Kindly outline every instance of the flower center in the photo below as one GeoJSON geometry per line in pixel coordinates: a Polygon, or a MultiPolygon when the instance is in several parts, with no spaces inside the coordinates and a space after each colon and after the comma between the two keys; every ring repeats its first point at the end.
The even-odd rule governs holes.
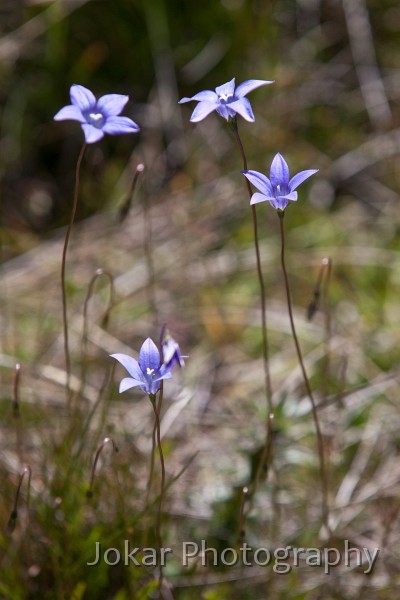
{"type": "Polygon", "coordinates": [[[234,94],[220,94],[219,97],[220,102],[223,104],[225,104],[232,100],[234,96],[232,95],[234,94]]]}
{"type": "Polygon", "coordinates": [[[275,187],[275,192],[276,196],[286,196],[289,192],[290,194],[290,189],[289,189],[287,184],[283,183],[279,184],[273,187],[275,187]]]}
{"type": "Polygon", "coordinates": [[[104,116],[100,113],[89,113],[88,117],[87,118],[87,122],[91,125],[97,128],[101,129],[104,124],[104,116]]]}
{"type": "Polygon", "coordinates": [[[148,375],[153,376],[154,374],[154,369],[152,369],[148,367],[147,366],[146,373],[148,375]]]}

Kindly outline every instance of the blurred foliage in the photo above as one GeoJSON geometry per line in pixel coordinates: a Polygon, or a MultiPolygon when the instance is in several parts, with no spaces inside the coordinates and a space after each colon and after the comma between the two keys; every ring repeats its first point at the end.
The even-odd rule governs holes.
{"type": "MultiPolygon", "coordinates": [[[[297,2],[293,0],[271,2],[232,0],[196,4],[174,0],[143,2],[136,0],[72,0],[49,2],[4,2],[2,10],[3,36],[0,53],[1,157],[0,167],[6,201],[11,203],[12,222],[22,222],[39,231],[61,223],[67,217],[76,155],[81,141],[77,124],[54,124],[50,117],[68,101],[68,91],[72,82],[82,83],[100,95],[110,90],[132,95],[128,113],[142,123],[142,144],[151,136],[159,138],[158,151],[181,129],[180,108],[160,110],[157,104],[169,104],[202,88],[210,89],[236,75],[238,81],[253,77],[276,80],[274,93],[284,100],[280,106],[267,91],[257,112],[262,115],[262,104],[272,103],[264,115],[271,120],[268,132],[263,133],[260,148],[264,155],[278,147],[303,152],[311,145],[333,159],[360,144],[373,130],[358,97],[359,85],[351,60],[345,17],[340,5],[333,1],[297,2]]],[[[92,171],[88,176],[92,184],[79,202],[81,217],[105,205],[115,183],[109,158],[125,160],[133,141],[125,139],[108,140],[91,154],[92,171]],[[93,175],[99,184],[93,188],[93,175]]],[[[368,2],[377,57],[383,61],[389,91],[396,80],[390,71],[398,68],[398,53],[390,51],[396,41],[396,23],[399,19],[396,2],[368,2]]],[[[181,167],[185,158],[177,152],[171,168],[181,167]]]]}

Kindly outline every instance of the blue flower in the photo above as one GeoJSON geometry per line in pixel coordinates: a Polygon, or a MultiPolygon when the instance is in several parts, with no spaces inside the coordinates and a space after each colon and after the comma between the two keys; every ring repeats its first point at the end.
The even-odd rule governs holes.
{"type": "Polygon", "coordinates": [[[72,104],[64,107],[54,116],[54,120],[75,120],[80,122],[85,135],[86,143],[90,144],[96,142],[102,138],[105,133],[113,135],[117,135],[137,132],[140,128],[134,121],[127,117],[118,116],[130,98],[126,95],[114,94],[104,95],[97,100],[91,91],[80,85],[73,84],[70,89],[70,96],[72,104]]]}
{"type": "Polygon", "coordinates": [[[115,358],[128,372],[130,376],[125,378],[120,382],[119,391],[121,393],[134,387],[138,386],[149,395],[155,395],[160,388],[161,381],[172,377],[170,370],[165,364],[161,364],[161,357],[156,345],[150,338],[147,338],[141,347],[138,361],[126,354],[112,354],[111,357],[115,358]]]}
{"type": "Polygon", "coordinates": [[[182,356],[179,345],[176,341],[170,334],[168,330],[164,329],[162,333],[161,348],[162,346],[163,362],[168,369],[172,369],[175,364],[178,364],[182,369],[185,365],[184,360],[182,360],[188,356],[182,356]]]}
{"type": "Polygon", "coordinates": [[[261,86],[273,83],[273,81],[255,80],[249,80],[242,83],[235,89],[235,77],[232,80],[216,88],[215,92],[207,90],[198,93],[191,98],[183,98],[178,102],[181,104],[192,101],[198,101],[199,103],[194,110],[190,119],[191,123],[200,121],[213,111],[216,110],[218,114],[227,120],[232,119],[236,116],[236,113],[240,114],[246,121],[253,122],[255,120],[249,100],[245,97],[249,92],[261,86]]]}
{"type": "Polygon", "coordinates": [[[246,177],[261,193],[253,193],[250,204],[253,205],[260,202],[267,201],[278,211],[283,212],[289,203],[289,201],[297,201],[297,193],[295,190],[300,184],[319,170],[307,170],[299,172],[290,179],[289,169],[286,162],[280,153],[277,153],[272,162],[270,170],[270,178],[259,172],[251,170],[241,171],[246,177]]]}

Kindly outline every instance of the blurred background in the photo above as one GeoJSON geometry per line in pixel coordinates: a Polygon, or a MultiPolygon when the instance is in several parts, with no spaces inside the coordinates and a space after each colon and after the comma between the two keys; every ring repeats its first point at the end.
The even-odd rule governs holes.
{"type": "MultiPolygon", "coordinates": [[[[397,598],[400,549],[398,503],[400,487],[399,436],[399,195],[400,5],[394,0],[141,0],[0,0],[1,372],[1,475],[4,482],[0,516],[5,529],[20,469],[28,460],[33,472],[34,538],[37,547],[35,559],[26,551],[23,525],[10,538],[2,537],[3,598],[151,598],[142,581],[104,568],[98,584],[79,566],[78,556],[88,556],[98,523],[119,524],[120,538],[139,525],[129,524],[129,511],[138,510],[145,485],[152,424],[151,409],[134,395],[117,396],[117,376],[104,392],[110,353],[137,351],[148,334],[156,340],[165,321],[190,359],[167,391],[163,420],[169,475],[175,475],[199,452],[168,494],[169,541],[208,536],[221,546],[234,544],[240,510],[240,488],[250,480],[264,436],[265,400],[263,388],[259,302],[251,219],[240,155],[225,121],[215,113],[196,125],[188,122],[195,104],[178,105],[178,100],[235,79],[237,84],[248,79],[275,80],[249,95],[256,123],[238,122],[250,169],[267,173],[275,152],[283,153],[293,174],[306,168],[320,171],[299,189],[299,200],[286,209],[287,258],[299,335],[320,410],[330,470],[330,495],[337,547],[348,536],[354,543],[381,547],[381,560],[372,577],[336,573],[329,580],[309,571],[277,578],[264,569],[244,584],[225,573],[182,572],[175,562],[168,573],[178,598],[307,598],[397,598]],[[98,96],[110,93],[130,94],[124,113],[141,126],[139,135],[105,138],[87,149],[82,169],[77,222],[73,232],[67,266],[73,370],[78,381],[86,371],[81,408],[83,414],[107,395],[107,404],[85,429],[86,449],[66,435],[59,272],[63,239],[72,204],[76,161],[84,138],[78,122],[53,122],[54,113],[68,103],[71,83],[85,85],[98,96]],[[72,507],[78,506],[96,443],[110,431],[122,446],[119,459],[105,460],[102,484],[108,491],[88,517],[85,506],[72,528],[72,507]],[[70,454],[81,460],[68,506],[53,529],[54,499],[63,497],[56,472],[70,454]],[[82,313],[90,281],[99,267],[113,274],[115,293],[108,321],[103,319],[110,292],[106,281],[98,282],[92,295],[85,352],[82,356],[82,313]],[[306,316],[323,257],[332,259],[332,274],[319,311],[311,322],[306,316]],[[11,412],[16,362],[21,363],[22,441],[11,412]],[[121,222],[118,213],[126,200],[137,164],[144,163],[128,216],[121,222]],[[130,497],[123,507],[113,502],[114,470],[125,475],[118,499],[130,497]],[[57,571],[57,552],[72,547],[75,559],[57,571]],[[92,531],[83,548],[82,531],[92,531]]],[[[276,442],[273,473],[261,491],[247,525],[252,543],[313,545],[320,533],[318,466],[312,420],[290,334],[279,262],[279,227],[275,212],[265,203],[258,207],[263,268],[267,287],[276,442]]]]}
{"type": "MultiPolygon", "coordinates": [[[[169,180],[186,165],[199,133],[187,124],[190,106],[177,107],[178,99],[204,89],[212,89],[236,75],[237,83],[249,78],[274,79],[276,85],[253,94],[258,118],[254,127],[245,126],[250,157],[257,156],[257,169],[262,170],[276,150],[308,158],[324,170],[324,184],[314,198],[320,207],[328,208],[350,194],[379,211],[399,183],[387,169],[396,156],[396,130],[398,118],[398,48],[399,11],[396,1],[276,0],[271,2],[230,0],[196,4],[184,2],[156,0],[149,2],[92,0],[38,1],[2,0],[0,57],[1,97],[1,170],[8,227],[42,233],[63,223],[68,213],[67,187],[72,185],[76,148],[80,143],[80,131],[72,124],[53,125],[52,116],[67,102],[70,83],[81,83],[99,95],[110,91],[129,94],[132,100],[126,111],[141,123],[142,133],[135,146],[152,165],[156,159],[158,180],[169,180]]],[[[132,139],[107,140],[91,159],[98,177],[107,180],[110,153],[116,160],[132,148],[132,139]]],[[[219,142],[213,153],[215,169],[231,155],[223,123],[213,119],[219,142]]],[[[108,188],[91,200],[83,196],[79,206],[83,216],[110,201],[108,188]]],[[[203,129],[211,147],[211,133],[203,129]]]]}

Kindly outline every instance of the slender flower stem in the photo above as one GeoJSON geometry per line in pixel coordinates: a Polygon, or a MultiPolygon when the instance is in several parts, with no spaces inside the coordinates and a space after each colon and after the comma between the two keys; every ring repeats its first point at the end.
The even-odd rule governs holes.
{"type": "MultiPolygon", "coordinates": [[[[156,442],[157,424],[157,420],[155,420],[152,433],[152,444],[151,453],[150,468],[148,480],[147,484],[146,501],[146,506],[148,505],[149,501],[152,484],[153,477],[154,473],[155,453],[156,442]]],[[[158,415],[160,415],[162,402],[163,398],[163,382],[161,380],[159,397],[157,405],[157,409],[158,415]]]]}
{"type": "Polygon", "coordinates": [[[62,303],[63,313],[64,348],[66,368],[66,387],[68,403],[68,407],[70,407],[71,401],[70,379],[71,375],[71,364],[69,348],[67,313],[67,300],[65,274],[66,268],[66,258],[69,240],[76,213],[78,197],[80,176],[80,169],[86,146],[86,141],[82,146],[77,162],[75,176],[75,185],[72,210],[70,220],[67,229],[62,253],[61,272],[62,303]]]}
{"type": "Polygon", "coordinates": [[[272,460],[272,451],[273,429],[274,414],[270,413],[268,416],[267,425],[266,442],[260,456],[254,478],[253,486],[245,514],[245,520],[247,518],[253,509],[254,505],[254,496],[259,484],[263,478],[266,480],[272,460]]]}
{"type": "Polygon", "coordinates": [[[17,490],[15,496],[14,505],[12,510],[10,516],[7,527],[8,531],[11,532],[15,529],[16,524],[18,515],[18,507],[19,499],[21,488],[25,475],[28,474],[27,490],[27,506],[28,520],[29,518],[30,490],[31,483],[32,469],[28,464],[23,470],[20,475],[17,490]]]}
{"type": "Polygon", "coordinates": [[[240,509],[239,524],[238,542],[238,546],[242,545],[245,540],[246,534],[246,518],[245,505],[248,497],[249,491],[248,487],[244,486],[242,489],[240,509]]]}
{"type": "Polygon", "coordinates": [[[110,313],[113,306],[115,293],[114,284],[114,277],[110,272],[101,268],[98,268],[90,281],[83,307],[83,321],[82,344],[81,374],[80,393],[83,391],[86,381],[86,354],[88,338],[88,310],[89,302],[92,297],[95,284],[98,278],[103,276],[107,278],[110,288],[109,301],[106,309],[102,316],[101,321],[103,327],[108,323],[110,313]]]}
{"type": "Polygon", "coordinates": [[[92,498],[93,494],[93,486],[97,463],[100,455],[102,451],[107,444],[111,442],[114,452],[119,452],[118,448],[114,441],[112,437],[105,437],[102,442],[99,446],[96,452],[91,472],[90,483],[88,489],[86,493],[87,498],[92,498]]]}
{"type": "MultiPolygon", "coordinates": [[[[269,349],[267,329],[266,304],[266,296],[264,280],[262,270],[259,241],[257,213],[255,205],[251,205],[252,212],[253,230],[256,258],[257,272],[260,290],[261,308],[261,321],[262,337],[263,359],[265,379],[265,388],[267,405],[266,428],[264,449],[261,455],[255,478],[252,484],[249,496],[250,500],[246,514],[252,509],[253,503],[253,499],[261,479],[261,475],[265,468],[267,461],[272,457],[272,430],[271,425],[273,418],[272,388],[269,364],[269,349]]],[[[247,159],[238,129],[236,118],[229,122],[232,128],[243,162],[243,170],[248,171],[247,159]]],[[[252,196],[252,189],[250,183],[247,178],[245,179],[250,201],[252,196]]]]}
{"type": "Polygon", "coordinates": [[[151,490],[154,471],[155,455],[156,437],[157,425],[155,420],[152,433],[152,443],[151,452],[150,467],[148,479],[147,483],[146,498],[146,506],[148,506],[151,490]]]}
{"type": "Polygon", "coordinates": [[[23,461],[23,454],[22,431],[22,425],[20,415],[20,397],[19,393],[20,379],[21,367],[20,363],[16,363],[15,368],[15,373],[13,391],[13,400],[12,407],[13,415],[15,423],[16,441],[17,454],[22,467],[23,461]]]}
{"type": "Polygon", "coordinates": [[[284,211],[278,211],[280,227],[281,243],[281,263],[284,279],[288,310],[292,334],[307,393],[311,403],[314,422],[316,431],[318,451],[320,467],[320,473],[322,489],[322,504],[323,522],[329,533],[330,531],[328,519],[329,514],[328,503],[328,492],[327,477],[325,465],[324,448],[323,438],[321,432],[316,404],[312,392],[310,384],[305,367],[299,342],[296,332],[294,321],[289,283],[285,261],[285,242],[284,227],[283,223],[284,215],[284,211]]]}
{"type": "Polygon", "coordinates": [[[121,222],[123,222],[127,216],[130,210],[134,193],[136,188],[137,182],[139,178],[139,175],[143,173],[145,168],[141,163],[137,165],[134,176],[131,183],[127,196],[124,203],[120,209],[119,216],[121,222]]]}
{"type": "Polygon", "coordinates": [[[152,225],[150,211],[150,196],[147,185],[145,180],[143,188],[143,215],[144,237],[144,253],[148,278],[148,284],[146,287],[146,291],[148,304],[151,311],[154,316],[154,328],[159,330],[155,289],[155,280],[156,282],[153,255],[153,244],[152,225]]]}
{"type": "Polygon", "coordinates": [[[331,258],[325,256],[322,260],[316,284],[313,293],[313,298],[308,307],[307,316],[310,321],[319,307],[322,289],[323,308],[325,321],[325,354],[322,368],[321,389],[322,402],[326,403],[328,396],[328,392],[330,364],[331,319],[331,314],[329,302],[329,289],[331,276],[332,264],[331,258]]]}
{"type": "Polygon", "coordinates": [[[21,367],[20,363],[16,363],[15,368],[15,373],[13,391],[13,413],[14,417],[18,418],[20,415],[20,408],[19,391],[20,375],[21,367]]]}
{"type": "Polygon", "coordinates": [[[322,263],[325,268],[326,266],[326,274],[323,286],[323,304],[325,320],[325,359],[323,363],[323,398],[325,403],[327,401],[328,397],[330,374],[330,370],[331,354],[330,349],[332,333],[331,314],[331,310],[329,296],[329,291],[332,269],[332,259],[329,257],[323,259],[322,263]]]}
{"type": "MultiPolygon", "coordinates": [[[[165,485],[165,463],[162,449],[161,440],[160,414],[162,399],[163,387],[161,384],[160,391],[160,398],[157,405],[156,395],[150,394],[149,396],[155,415],[156,431],[157,443],[159,454],[161,470],[161,480],[159,501],[157,513],[156,528],[156,536],[160,552],[162,547],[161,522],[162,505],[163,505],[165,485]]],[[[160,596],[161,598],[161,593],[163,577],[163,569],[162,562],[160,559],[159,578],[158,583],[160,596]]]]}
{"type": "MultiPolygon", "coordinates": [[[[252,211],[253,227],[257,267],[257,271],[260,289],[261,303],[261,317],[262,327],[263,349],[263,353],[265,377],[266,392],[268,416],[267,417],[267,427],[270,413],[273,413],[272,391],[269,363],[269,350],[267,330],[266,309],[266,297],[264,280],[262,272],[261,260],[259,243],[258,226],[257,214],[255,205],[251,206],[252,211]]],[[[232,127],[239,149],[242,158],[244,170],[248,170],[246,156],[237,126],[237,122],[233,121],[232,127]]],[[[251,184],[246,177],[246,186],[251,200],[252,194],[251,184]]]]}

